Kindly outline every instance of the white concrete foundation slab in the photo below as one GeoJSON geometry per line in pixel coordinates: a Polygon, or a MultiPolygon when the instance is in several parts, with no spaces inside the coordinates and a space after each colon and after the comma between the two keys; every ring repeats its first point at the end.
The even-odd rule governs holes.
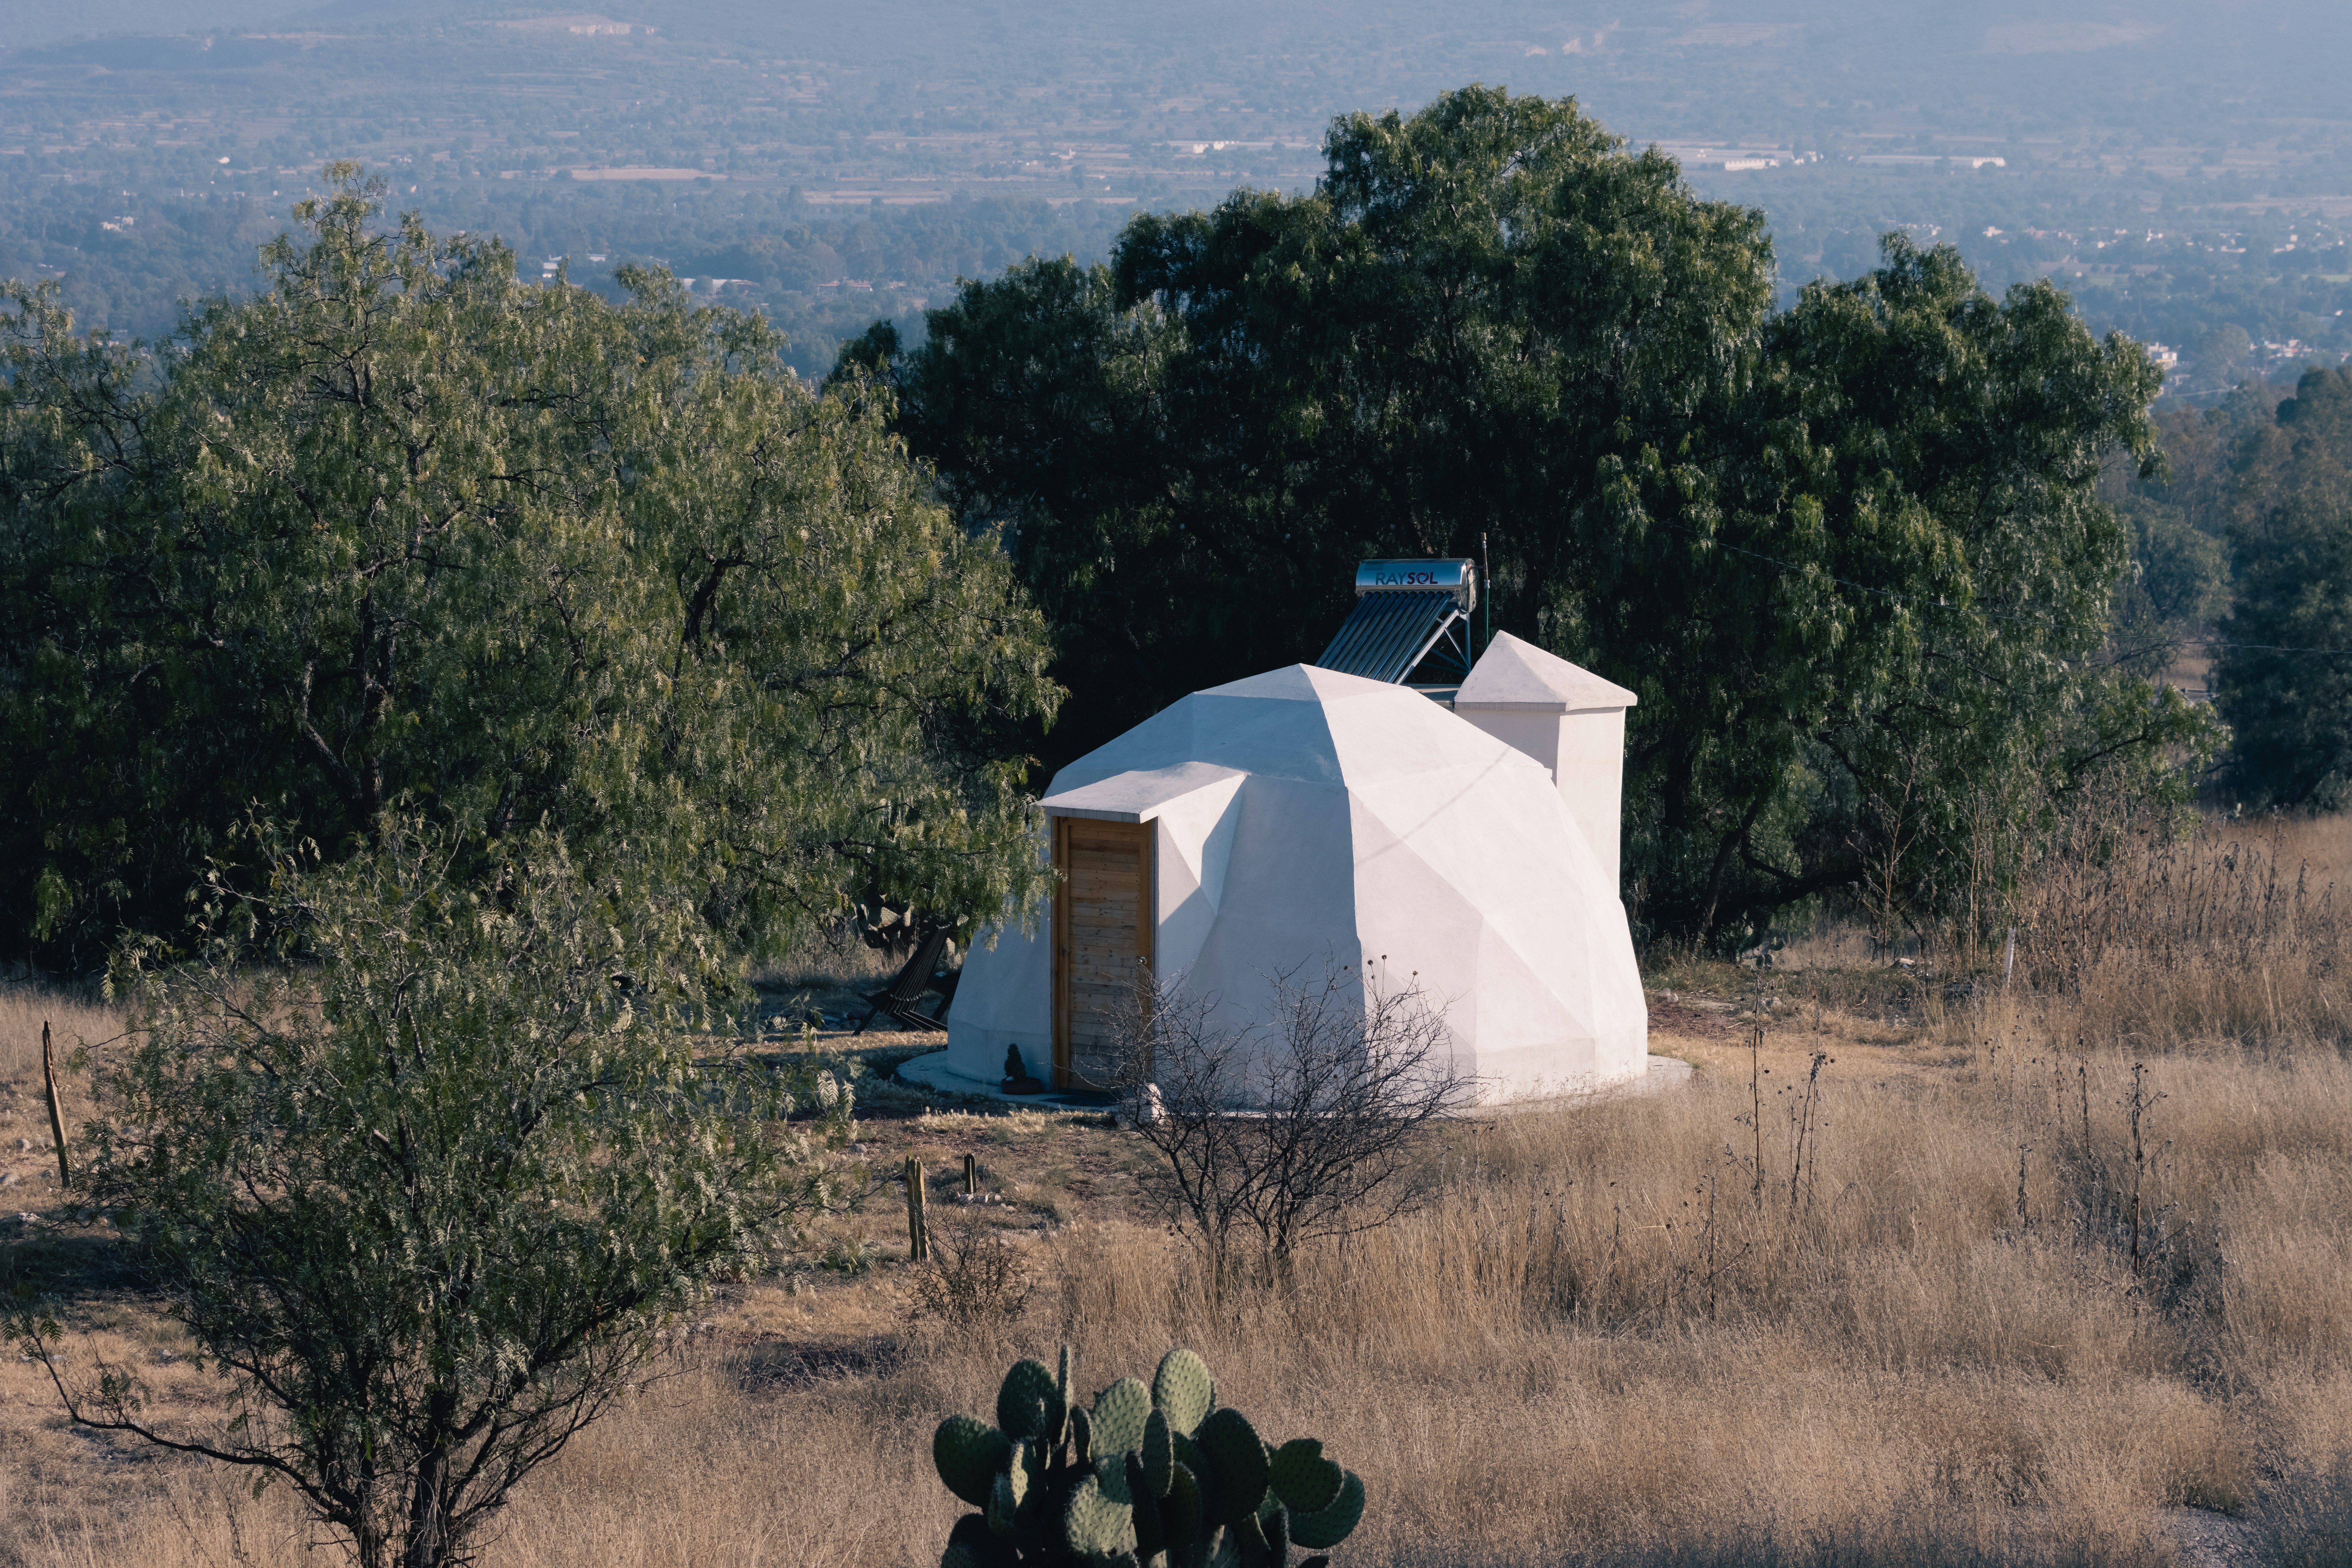
{"type": "MultiPolygon", "coordinates": [[[[1001,1101],[1008,1106],[1059,1110],[1105,1110],[1106,1097],[1099,1095],[1072,1095],[1055,1092],[1016,1095],[1003,1091],[999,1081],[983,1081],[956,1073],[950,1061],[950,1053],[944,1050],[900,1063],[895,1071],[902,1081],[967,1098],[1001,1101]]],[[[1691,1064],[1675,1058],[1649,1055],[1643,1073],[1587,1092],[1514,1100],[1496,1108],[1517,1112],[1596,1102],[1625,1097],[1662,1095],[1690,1086],[1695,1073],[1691,1064]]]]}
{"type": "Polygon", "coordinates": [[[1009,1106],[1043,1110],[1104,1110],[1110,1104],[1110,1096],[1088,1093],[1068,1093],[1049,1089],[1042,1093],[1014,1094],[1003,1090],[1001,1077],[985,1080],[968,1076],[955,1069],[950,1051],[943,1050],[899,1063],[895,1073],[901,1081],[949,1094],[973,1099],[1001,1101],[1009,1106]]]}

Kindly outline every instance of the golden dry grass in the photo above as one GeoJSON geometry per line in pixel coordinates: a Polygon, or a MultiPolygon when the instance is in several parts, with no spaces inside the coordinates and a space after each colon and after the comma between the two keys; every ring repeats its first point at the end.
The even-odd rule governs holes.
{"type": "MultiPolygon", "coordinates": [[[[1672,1095],[1537,1108],[1461,1125],[1447,1140],[1436,1205],[1348,1247],[1309,1253],[1284,1295],[1209,1310],[1184,1250],[1138,1199],[1134,1142],[1080,1118],[945,1114],[868,1122],[865,1157],[882,1173],[910,1151],[941,1165],[971,1150],[1007,1204],[982,1212],[1020,1247],[1040,1285],[1024,1319],[991,1334],[955,1334],[909,1316],[901,1219],[888,1191],[814,1239],[861,1244],[879,1265],[843,1276],[799,1263],[718,1303],[659,1380],[525,1488],[484,1560],[500,1565],[929,1564],[959,1508],[929,1473],[928,1435],[947,1411],[985,1412],[1009,1359],[1073,1342],[1090,1386],[1189,1342],[1211,1358],[1227,1400],[1276,1437],[1312,1433],[1366,1478],[1373,1506],[1341,1561],[1359,1563],[2168,1563],[2183,1507],[2228,1517],[2258,1560],[2301,1567],[2352,1560],[2352,1090],[2334,939],[2311,924],[2185,945],[2177,915],[2102,945],[2071,977],[2001,989],[1995,975],[1884,970],[1826,945],[1769,976],[1769,1029],[1752,1059],[1744,1030],[1752,977],[1692,963],[1662,979],[1657,1046],[1696,1064],[1692,1086],[1672,1095]],[[2140,1153],[2130,1139],[2137,1061],[2140,1153]]],[[[0,1442],[20,1454],[0,1516],[0,1563],[307,1562],[302,1521],[279,1491],[247,1499],[231,1479],[67,1433],[30,1366],[0,1363],[0,1442]]],[[[91,1254],[49,1267],[96,1349],[144,1360],[165,1411],[201,1419],[209,1389],[175,1339],[108,1284],[91,1254]]],[[[2352,865],[2352,830],[2334,823],[2289,826],[2263,856],[2352,865]]]]}

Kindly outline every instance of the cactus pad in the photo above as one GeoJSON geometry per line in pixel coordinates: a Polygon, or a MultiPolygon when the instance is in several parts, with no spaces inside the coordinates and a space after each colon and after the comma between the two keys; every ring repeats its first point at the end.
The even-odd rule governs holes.
{"type": "Polygon", "coordinates": [[[1268,1467],[1265,1447],[1244,1416],[1230,1408],[1213,1411],[1200,1425],[1193,1439],[1208,1463],[1210,1472],[1209,1506],[1213,1522],[1230,1525],[1255,1513],[1266,1492],[1268,1467]]]}
{"type": "Polygon", "coordinates": [[[1086,1558],[1108,1558],[1131,1550],[1136,1542],[1130,1509],[1105,1493],[1095,1476],[1087,1476],[1070,1492],[1064,1517],[1066,1537],[1072,1553],[1086,1558]]]}
{"type": "Polygon", "coordinates": [[[995,1475],[986,1508],[986,1520],[990,1528],[997,1536],[1010,1540],[1014,1533],[1018,1505],[1014,1477],[1020,1473],[1017,1469],[995,1475]]]}
{"type": "Polygon", "coordinates": [[[960,1519],[952,1530],[941,1560],[941,1568],[1016,1568],[1018,1558],[1014,1550],[993,1535],[981,1514],[968,1514],[960,1519]]]}
{"type": "Polygon", "coordinates": [[[1266,1541],[1270,1562],[1287,1565],[1290,1542],[1288,1531],[1289,1510],[1271,1492],[1255,1521],[1266,1541]]]}
{"type": "Polygon", "coordinates": [[[1176,1465],[1190,1469],[1197,1481],[1209,1474],[1209,1467],[1206,1458],[1190,1436],[1175,1436],[1171,1439],[1171,1449],[1176,1465]]]}
{"type": "Polygon", "coordinates": [[[1024,1359],[1013,1366],[1000,1390],[997,1401],[997,1424],[1006,1436],[1014,1440],[1034,1439],[1058,1442],[1065,1417],[1052,1373],[1035,1360],[1024,1359]]]}
{"type": "Polygon", "coordinates": [[[1195,1474],[1180,1463],[1173,1468],[1171,1488],[1160,1508],[1160,1517],[1171,1559],[1201,1538],[1204,1531],[1204,1519],[1195,1474]]]}
{"type": "Polygon", "coordinates": [[[1151,1388],[1152,1403],[1165,1414],[1173,1432],[1190,1436],[1214,1405],[1214,1381],[1204,1362],[1192,1351],[1180,1348],[1170,1351],[1158,1366],[1151,1388]]]}
{"type": "Polygon", "coordinates": [[[1116,1501],[1131,1506],[1136,1500],[1136,1496],[1130,1488],[1126,1462],[1129,1455],[1125,1453],[1110,1453],[1099,1457],[1095,1463],[1094,1469],[1098,1484],[1105,1494],[1116,1501]]]}
{"type": "Polygon", "coordinates": [[[1016,1500],[1025,1502],[1030,1490],[1042,1484],[1049,1458],[1043,1445],[1035,1442],[1025,1442],[1013,1445],[1007,1467],[1009,1472],[1017,1472],[1014,1482],[1016,1500]]]}
{"type": "Polygon", "coordinates": [[[1314,1550],[1336,1546],[1350,1533],[1360,1519],[1366,1502],[1363,1483],[1354,1472],[1344,1472],[1343,1483],[1338,1497],[1324,1510],[1311,1513],[1293,1513],[1290,1520],[1290,1539],[1295,1544],[1314,1550]]]}
{"type": "Polygon", "coordinates": [[[1169,1494],[1175,1462],[1172,1437],[1167,1419],[1161,1412],[1154,1408],[1147,1416],[1138,1451],[1148,1495],[1163,1498],[1169,1494]]]}
{"type": "Polygon", "coordinates": [[[943,1421],[934,1435],[933,1448],[934,1464],[944,1484],[958,1498],[975,1506],[985,1506],[993,1476],[1004,1468],[1011,1446],[1003,1432],[970,1417],[959,1415],[943,1421]]]}
{"type": "Polygon", "coordinates": [[[1130,1451],[1118,1457],[1124,1468],[1127,1494],[1130,1500],[1132,1525],[1136,1535],[1136,1553],[1140,1561],[1148,1563],[1166,1548],[1168,1543],[1158,1496],[1150,1490],[1142,1462],[1138,1453],[1130,1451]]]}
{"type": "Polygon", "coordinates": [[[1138,1379],[1124,1376],[1106,1388],[1096,1397],[1092,1415],[1097,1456],[1112,1455],[1141,1447],[1146,1419],[1153,1413],[1150,1391],[1138,1379]]]}
{"type": "Polygon", "coordinates": [[[1313,1438],[1300,1438],[1286,1443],[1273,1454],[1269,1467],[1268,1485],[1288,1509],[1297,1513],[1314,1513],[1329,1507],[1340,1492],[1345,1474],[1340,1466],[1321,1457],[1322,1443],[1313,1438]]]}
{"type": "Polygon", "coordinates": [[[1254,1513],[1228,1526],[1228,1536],[1237,1544],[1239,1560],[1244,1563],[1263,1564],[1268,1556],[1268,1543],[1262,1517],[1254,1513]]]}
{"type": "Polygon", "coordinates": [[[1091,1419],[1084,1406],[1073,1406],[1068,1409],[1068,1431],[1076,1463],[1082,1468],[1092,1465],[1096,1440],[1091,1419]]]}

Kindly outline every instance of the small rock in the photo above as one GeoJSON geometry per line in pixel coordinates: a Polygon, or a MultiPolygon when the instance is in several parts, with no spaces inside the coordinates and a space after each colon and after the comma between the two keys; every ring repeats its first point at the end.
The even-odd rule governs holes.
{"type": "Polygon", "coordinates": [[[1155,1083],[1146,1083],[1138,1090],[1121,1099],[1113,1110],[1113,1121],[1120,1130],[1130,1130],[1134,1125],[1157,1123],[1164,1118],[1164,1103],[1160,1087],[1155,1083]]]}

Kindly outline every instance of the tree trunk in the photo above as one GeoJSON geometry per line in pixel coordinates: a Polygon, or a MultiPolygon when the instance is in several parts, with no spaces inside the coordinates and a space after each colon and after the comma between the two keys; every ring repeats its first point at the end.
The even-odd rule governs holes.
{"type": "MultiPolygon", "coordinates": [[[[448,1479],[449,1453],[446,1443],[436,1444],[423,1456],[416,1473],[400,1568],[443,1568],[453,1560],[457,1543],[448,1530],[448,1500],[443,1494],[448,1479]]],[[[446,1395],[435,1395],[436,1405],[446,1403],[446,1395]]]]}

